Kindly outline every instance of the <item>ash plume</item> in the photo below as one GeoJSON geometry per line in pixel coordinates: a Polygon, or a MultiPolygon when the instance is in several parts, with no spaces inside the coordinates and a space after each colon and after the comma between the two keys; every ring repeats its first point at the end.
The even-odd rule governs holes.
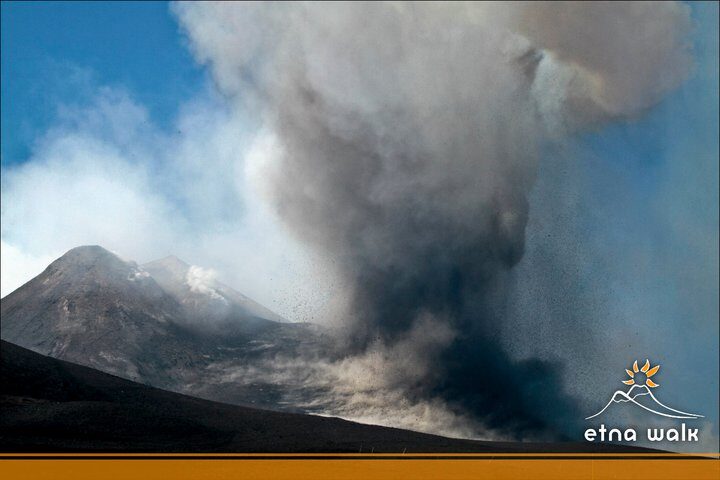
{"type": "Polygon", "coordinates": [[[532,209],[527,200],[543,156],[578,131],[641,115],[687,78],[693,63],[686,39],[690,29],[689,8],[679,3],[530,3],[451,4],[445,3],[176,4],[175,8],[198,59],[211,65],[217,84],[238,106],[259,114],[280,152],[261,168],[264,189],[282,221],[296,237],[323,254],[344,285],[343,308],[336,312],[345,329],[343,356],[362,358],[369,349],[401,346],[404,363],[417,366],[394,371],[392,361],[381,370],[408,399],[439,399],[447,408],[477,420],[478,427],[516,438],[562,438],[572,433],[579,415],[574,400],[563,393],[562,366],[538,360],[515,361],[501,346],[509,277],[506,273],[522,259],[525,246],[525,228],[532,209]]]}

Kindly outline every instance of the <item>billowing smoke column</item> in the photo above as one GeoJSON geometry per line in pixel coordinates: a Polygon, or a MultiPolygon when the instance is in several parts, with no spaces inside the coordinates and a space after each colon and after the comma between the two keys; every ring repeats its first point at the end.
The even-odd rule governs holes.
{"type": "Polygon", "coordinates": [[[442,399],[451,407],[470,414],[487,427],[519,437],[561,437],[570,433],[578,417],[571,399],[564,396],[558,366],[538,361],[514,362],[500,346],[506,272],[523,258],[524,232],[531,209],[527,199],[543,152],[578,130],[641,114],[684,80],[692,64],[686,37],[690,27],[689,8],[677,3],[532,3],[522,4],[363,4],[182,4],[174,6],[199,60],[209,63],[222,90],[261,116],[283,152],[263,171],[267,190],[282,219],[301,240],[323,252],[348,286],[346,308],[342,315],[348,328],[348,352],[360,352],[375,341],[390,345],[423,334],[416,351],[407,352],[426,372],[405,389],[409,397],[442,399]],[[427,341],[436,337],[440,348],[427,348],[427,341]]]}

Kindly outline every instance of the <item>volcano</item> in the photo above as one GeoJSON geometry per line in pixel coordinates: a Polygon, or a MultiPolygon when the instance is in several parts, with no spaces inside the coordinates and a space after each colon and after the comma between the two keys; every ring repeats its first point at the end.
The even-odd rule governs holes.
{"type": "Polygon", "coordinates": [[[297,399],[298,393],[294,386],[279,384],[243,383],[243,379],[228,381],[226,375],[248,365],[269,363],[279,355],[292,358],[302,351],[324,352],[323,334],[319,327],[305,323],[291,323],[258,303],[207,275],[205,270],[172,256],[143,265],[122,258],[99,246],[81,246],[71,250],[48,266],[42,273],[1,300],[0,307],[2,339],[41,354],[86,366],[130,380],[182,393],[191,394],[212,400],[270,408],[291,409],[293,403],[284,399],[289,396],[297,399]]]}

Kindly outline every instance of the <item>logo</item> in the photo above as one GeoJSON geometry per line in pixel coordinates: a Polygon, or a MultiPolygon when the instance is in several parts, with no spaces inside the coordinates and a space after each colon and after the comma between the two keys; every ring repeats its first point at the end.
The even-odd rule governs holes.
{"type": "Polygon", "coordinates": [[[599,411],[593,415],[585,418],[588,420],[597,417],[607,410],[611,405],[620,403],[633,404],[659,416],[680,419],[687,419],[702,418],[702,415],[684,412],[667,406],[659,401],[655,396],[651,390],[660,386],[651,379],[660,370],[660,365],[652,366],[647,358],[645,364],[639,370],[637,359],[633,364],[632,370],[628,369],[625,370],[630,378],[621,382],[632,387],[626,392],[618,389],[613,395],[609,402],[599,411]]]}
{"type": "MultiPolygon", "coordinates": [[[[611,398],[603,408],[593,415],[586,417],[586,421],[601,415],[614,405],[639,407],[655,415],[672,419],[692,419],[703,418],[702,415],[686,412],[667,406],[658,400],[653,391],[660,386],[653,378],[659,371],[660,365],[652,366],[648,358],[640,369],[637,360],[633,362],[632,369],[625,370],[630,379],[621,381],[630,387],[627,391],[619,390],[615,391],[611,398]]],[[[648,428],[646,437],[649,442],[669,441],[674,442],[679,441],[698,442],[699,428],[688,428],[684,422],[677,428],[648,428]]],[[[633,442],[637,440],[637,431],[633,428],[607,428],[603,423],[597,428],[588,428],[585,432],[585,440],[590,441],[601,440],[633,442]],[[606,438],[606,432],[610,432],[606,438]]]]}

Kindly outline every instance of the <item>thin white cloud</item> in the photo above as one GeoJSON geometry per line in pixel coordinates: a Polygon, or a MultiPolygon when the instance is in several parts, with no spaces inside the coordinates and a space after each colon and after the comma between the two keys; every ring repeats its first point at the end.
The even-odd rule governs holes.
{"type": "Polygon", "coordinates": [[[21,286],[28,280],[41,273],[57,255],[46,255],[34,256],[26,253],[16,246],[7,243],[3,240],[0,247],[0,298],[5,296],[21,286]]]}
{"type": "Polygon", "coordinates": [[[317,294],[317,285],[324,280],[310,254],[292,239],[276,221],[273,212],[262,204],[252,164],[262,162],[274,149],[266,134],[253,135],[246,121],[203,94],[182,108],[175,132],[162,132],[149,120],[146,110],[125,92],[100,86],[92,104],[80,107],[62,106],[56,124],[39,139],[28,162],[3,169],[2,208],[2,292],[4,296],[39,273],[51,260],[77,245],[98,244],[140,263],[173,254],[190,262],[218,270],[218,279],[292,320],[319,320],[316,313],[328,299],[327,293],[317,294]]]}

